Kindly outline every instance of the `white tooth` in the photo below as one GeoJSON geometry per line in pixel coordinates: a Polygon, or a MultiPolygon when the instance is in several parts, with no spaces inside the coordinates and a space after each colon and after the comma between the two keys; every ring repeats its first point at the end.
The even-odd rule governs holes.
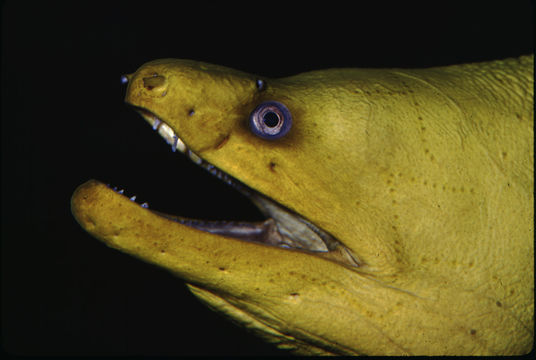
{"type": "Polygon", "coordinates": [[[158,132],[160,136],[161,136],[165,139],[168,144],[172,144],[173,142],[173,137],[175,134],[173,130],[166,124],[162,122],[158,128],[158,132]]]}
{"type": "Polygon", "coordinates": [[[202,159],[197,155],[190,150],[188,151],[188,155],[193,162],[199,165],[202,163],[202,159]]]}
{"type": "Polygon", "coordinates": [[[171,145],[173,151],[178,150],[183,153],[188,149],[184,143],[165,122],[161,122],[157,128],[159,135],[165,139],[167,143],[171,145]]]}
{"type": "Polygon", "coordinates": [[[144,208],[149,208],[149,206],[147,202],[143,203],[140,205],[140,206],[144,208]]]}
{"type": "Polygon", "coordinates": [[[174,142],[174,147],[180,151],[180,152],[184,153],[186,150],[186,146],[182,140],[178,137],[176,135],[175,144],[174,142]]]}
{"type": "Polygon", "coordinates": [[[135,201],[136,197],[136,195],[132,196],[130,199],[131,201],[135,201]]]}

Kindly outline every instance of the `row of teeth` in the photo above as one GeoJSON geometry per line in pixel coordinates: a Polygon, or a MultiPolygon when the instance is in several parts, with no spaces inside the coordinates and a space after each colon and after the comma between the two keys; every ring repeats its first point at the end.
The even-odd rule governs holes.
{"type": "MultiPolygon", "coordinates": [[[[179,151],[188,155],[188,156],[193,162],[202,167],[221,180],[245,194],[249,193],[244,185],[240,184],[237,180],[231,177],[217,168],[213,165],[205,161],[192,151],[188,149],[185,144],[166,123],[154,116],[152,119],[152,128],[156,131],[165,139],[167,143],[171,145],[173,152],[179,151]]],[[[124,189],[119,190],[117,187],[111,187],[109,183],[107,186],[119,194],[124,195],[124,189]]],[[[144,208],[149,208],[149,204],[145,202],[139,205],[144,208]]],[[[129,198],[132,202],[136,200],[136,195],[129,198]]]]}
{"type": "Polygon", "coordinates": [[[173,152],[179,151],[188,155],[188,156],[193,162],[202,167],[221,180],[243,192],[246,191],[244,186],[239,185],[237,181],[211,164],[205,161],[187,147],[183,141],[177,136],[172,128],[163,121],[153,115],[152,119],[152,126],[153,130],[157,131],[171,147],[173,152]]]}
{"type": "Polygon", "coordinates": [[[193,162],[199,165],[201,165],[203,161],[199,156],[187,148],[185,144],[166,123],[154,116],[152,126],[153,130],[157,131],[166,141],[172,147],[172,151],[175,152],[178,150],[183,153],[186,153],[193,162]]]}
{"type": "MultiPolygon", "coordinates": [[[[124,193],[124,189],[118,190],[117,186],[112,188],[110,184],[107,184],[107,187],[113,189],[116,193],[127,196],[124,193]]],[[[146,202],[143,203],[139,205],[144,208],[149,208],[149,204],[146,202]]],[[[134,202],[136,201],[137,196],[135,195],[129,198],[129,199],[134,202]]]]}

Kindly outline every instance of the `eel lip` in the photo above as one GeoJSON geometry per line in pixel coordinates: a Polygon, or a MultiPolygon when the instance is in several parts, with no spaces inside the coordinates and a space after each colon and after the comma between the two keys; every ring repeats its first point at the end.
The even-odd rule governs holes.
{"type": "MultiPolygon", "coordinates": [[[[166,214],[153,210],[148,210],[162,217],[199,230],[235,239],[250,241],[285,248],[311,252],[353,267],[357,267],[362,265],[349,249],[331,235],[296,213],[253,189],[211,164],[189,149],[186,144],[165,121],[155,114],[147,109],[130,104],[171,147],[173,152],[179,151],[189,157],[192,161],[237,190],[249,198],[266,217],[265,221],[255,222],[207,221],[166,214]]],[[[124,195],[124,191],[113,188],[119,194],[124,195]]],[[[144,203],[139,205],[148,209],[148,204],[144,203]]],[[[135,200],[134,196],[129,200],[135,200]]]]}

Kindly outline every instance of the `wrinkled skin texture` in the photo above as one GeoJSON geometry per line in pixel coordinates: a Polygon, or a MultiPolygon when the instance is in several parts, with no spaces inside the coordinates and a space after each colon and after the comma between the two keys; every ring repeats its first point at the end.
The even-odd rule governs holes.
{"type": "Polygon", "coordinates": [[[364,264],[353,268],[303,251],[285,249],[213,235],[164,219],[93,180],[79,187],[72,198],[73,214],[84,229],[110,246],[167,269],[188,283],[193,293],[215,309],[222,312],[280,346],[301,353],[331,354],[410,355],[522,354],[531,350],[533,339],[533,56],[494,62],[415,70],[348,69],[319,71],[268,81],[265,91],[256,89],[255,76],[217,66],[191,61],[166,59],[147,63],[130,76],[126,102],[147,109],[166,121],[193,151],[206,160],[255,189],[291,209],[335,236],[364,264]],[[274,100],[284,103],[293,115],[293,127],[286,136],[276,141],[266,141],[253,135],[246,124],[249,114],[261,101],[274,100]]]}

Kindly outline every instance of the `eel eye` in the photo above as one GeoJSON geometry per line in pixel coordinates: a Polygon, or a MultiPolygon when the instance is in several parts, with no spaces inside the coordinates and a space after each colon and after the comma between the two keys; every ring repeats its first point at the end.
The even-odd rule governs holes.
{"type": "Polygon", "coordinates": [[[249,124],[252,132],[256,135],[264,139],[272,140],[280,138],[287,134],[291,127],[292,123],[292,118],[290,113],[286,106],[281,103],[274,101],[269,101],[262,103],[255,108],[250,115],[249,124]]]}

